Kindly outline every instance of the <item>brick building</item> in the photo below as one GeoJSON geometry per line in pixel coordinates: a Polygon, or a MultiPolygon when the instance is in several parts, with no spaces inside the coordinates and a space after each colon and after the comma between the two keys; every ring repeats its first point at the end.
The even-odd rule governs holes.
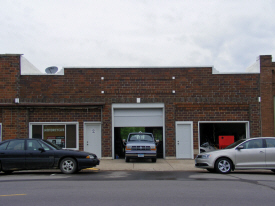
{"type": "Polygon", "coordinates": [[[213,67],[206,67],[114,68],[66,68],[55,74],[23,74],[22,55],[12,55],[2,54],[0,58],[0,116],[1,136],[0,141],[16,138],[42,138],[57,142],[61,147],[95,152],[100,158],[114,158],[118,154],[123,158],[123,148],[120,141],[125,137],[122,132],[125,128],[140,129],[153,133],[161,141],[158,150],[158,156],[165,158],[192,158],[199,153],[200,145],[207,142],[221,148],[221,138],[231,136],[235,141],[239,139],[260,136],[274,136],[274,115],[275,77],[274,73],[275,65],[270,55],[259,57],[259,70],[253,73],[233,74],[223,74],[215,73],[213,67]]]}

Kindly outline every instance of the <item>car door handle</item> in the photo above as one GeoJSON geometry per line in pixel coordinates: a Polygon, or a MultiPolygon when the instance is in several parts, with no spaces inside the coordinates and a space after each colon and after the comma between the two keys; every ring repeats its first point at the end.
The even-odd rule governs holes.
{"type": "Polygon", "coordinates": [[[260,151],[260,153],[264,153],[264,151],[260,151]]]}

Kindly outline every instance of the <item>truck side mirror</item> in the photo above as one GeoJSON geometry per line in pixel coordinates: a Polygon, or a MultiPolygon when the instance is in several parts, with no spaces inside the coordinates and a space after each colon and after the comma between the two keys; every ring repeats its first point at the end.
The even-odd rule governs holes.
{"type": "Polygon", "coordinates": [[[126,140],[125,139],[121,140],[123,141],[123,145],[126,146],[126,140]]]}

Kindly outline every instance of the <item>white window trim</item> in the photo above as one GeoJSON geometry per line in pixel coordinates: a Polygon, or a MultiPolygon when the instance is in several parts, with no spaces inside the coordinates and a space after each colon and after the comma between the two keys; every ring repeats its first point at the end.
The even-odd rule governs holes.
{"type": "MultiPolygon", "coordinates": [[[[29,125],[29,139],[32,139],[32,126],[35,125],[43,125],[41,126],[48,125],[72,125],[72,124],[76,125],[76,148],[63,148],[66,149],[79,150],[79,123],[77,122],[30,122],[29,125]]],[[[65,137],[66,135],[66,130],[65,132],[65,137]]]]}

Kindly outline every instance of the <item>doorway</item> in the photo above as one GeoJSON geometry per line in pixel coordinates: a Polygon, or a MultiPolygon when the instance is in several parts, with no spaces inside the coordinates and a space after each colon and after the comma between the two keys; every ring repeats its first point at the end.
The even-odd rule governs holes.
{"type": "Polygon", "coordinates": [[[155,140],[159,140],[159,144],[157,146],[157,158],[163,158],[163,128],[161,127],[115,127],[114,130],[115,136],[114,134],[115,142],[115,158],[118,159],[125,158],[125,147],[123,143],[123,139],[127,140],[128,134],[134,132],[145,132],[152,133],[154,136],[155,140]]]}
{"type": "Polygon", "coordinates": [[[97,155],[99,159],[100,158],[101,158],[102,153],[101,148],[101,122],[90,122],[86,123],[85,121],[84,126],[84,151],[93,153],[97,155]]]}
{"type": "Polygon", "coordinates": [[[165,137],[164,133],[165,129],[164,124],[165,119],[164,108],[164,103],[131,103],[127,104],[113,104],[112,107],[112,158],[124,158],[124,148],[121,144],[122,139],[127,139],[129,132],[137,132],[141,131],[153,133],[156,139],[160,140],[158,147],[158,156],[161,158],[165,158],[165,137]]]}
{"type": "Polygon", "coordinates": [[[193,151],[193,122],[185,121],[177,121],[176,124],[176,158],[185,159],[192,159],[194,158],[193,151]]]}

